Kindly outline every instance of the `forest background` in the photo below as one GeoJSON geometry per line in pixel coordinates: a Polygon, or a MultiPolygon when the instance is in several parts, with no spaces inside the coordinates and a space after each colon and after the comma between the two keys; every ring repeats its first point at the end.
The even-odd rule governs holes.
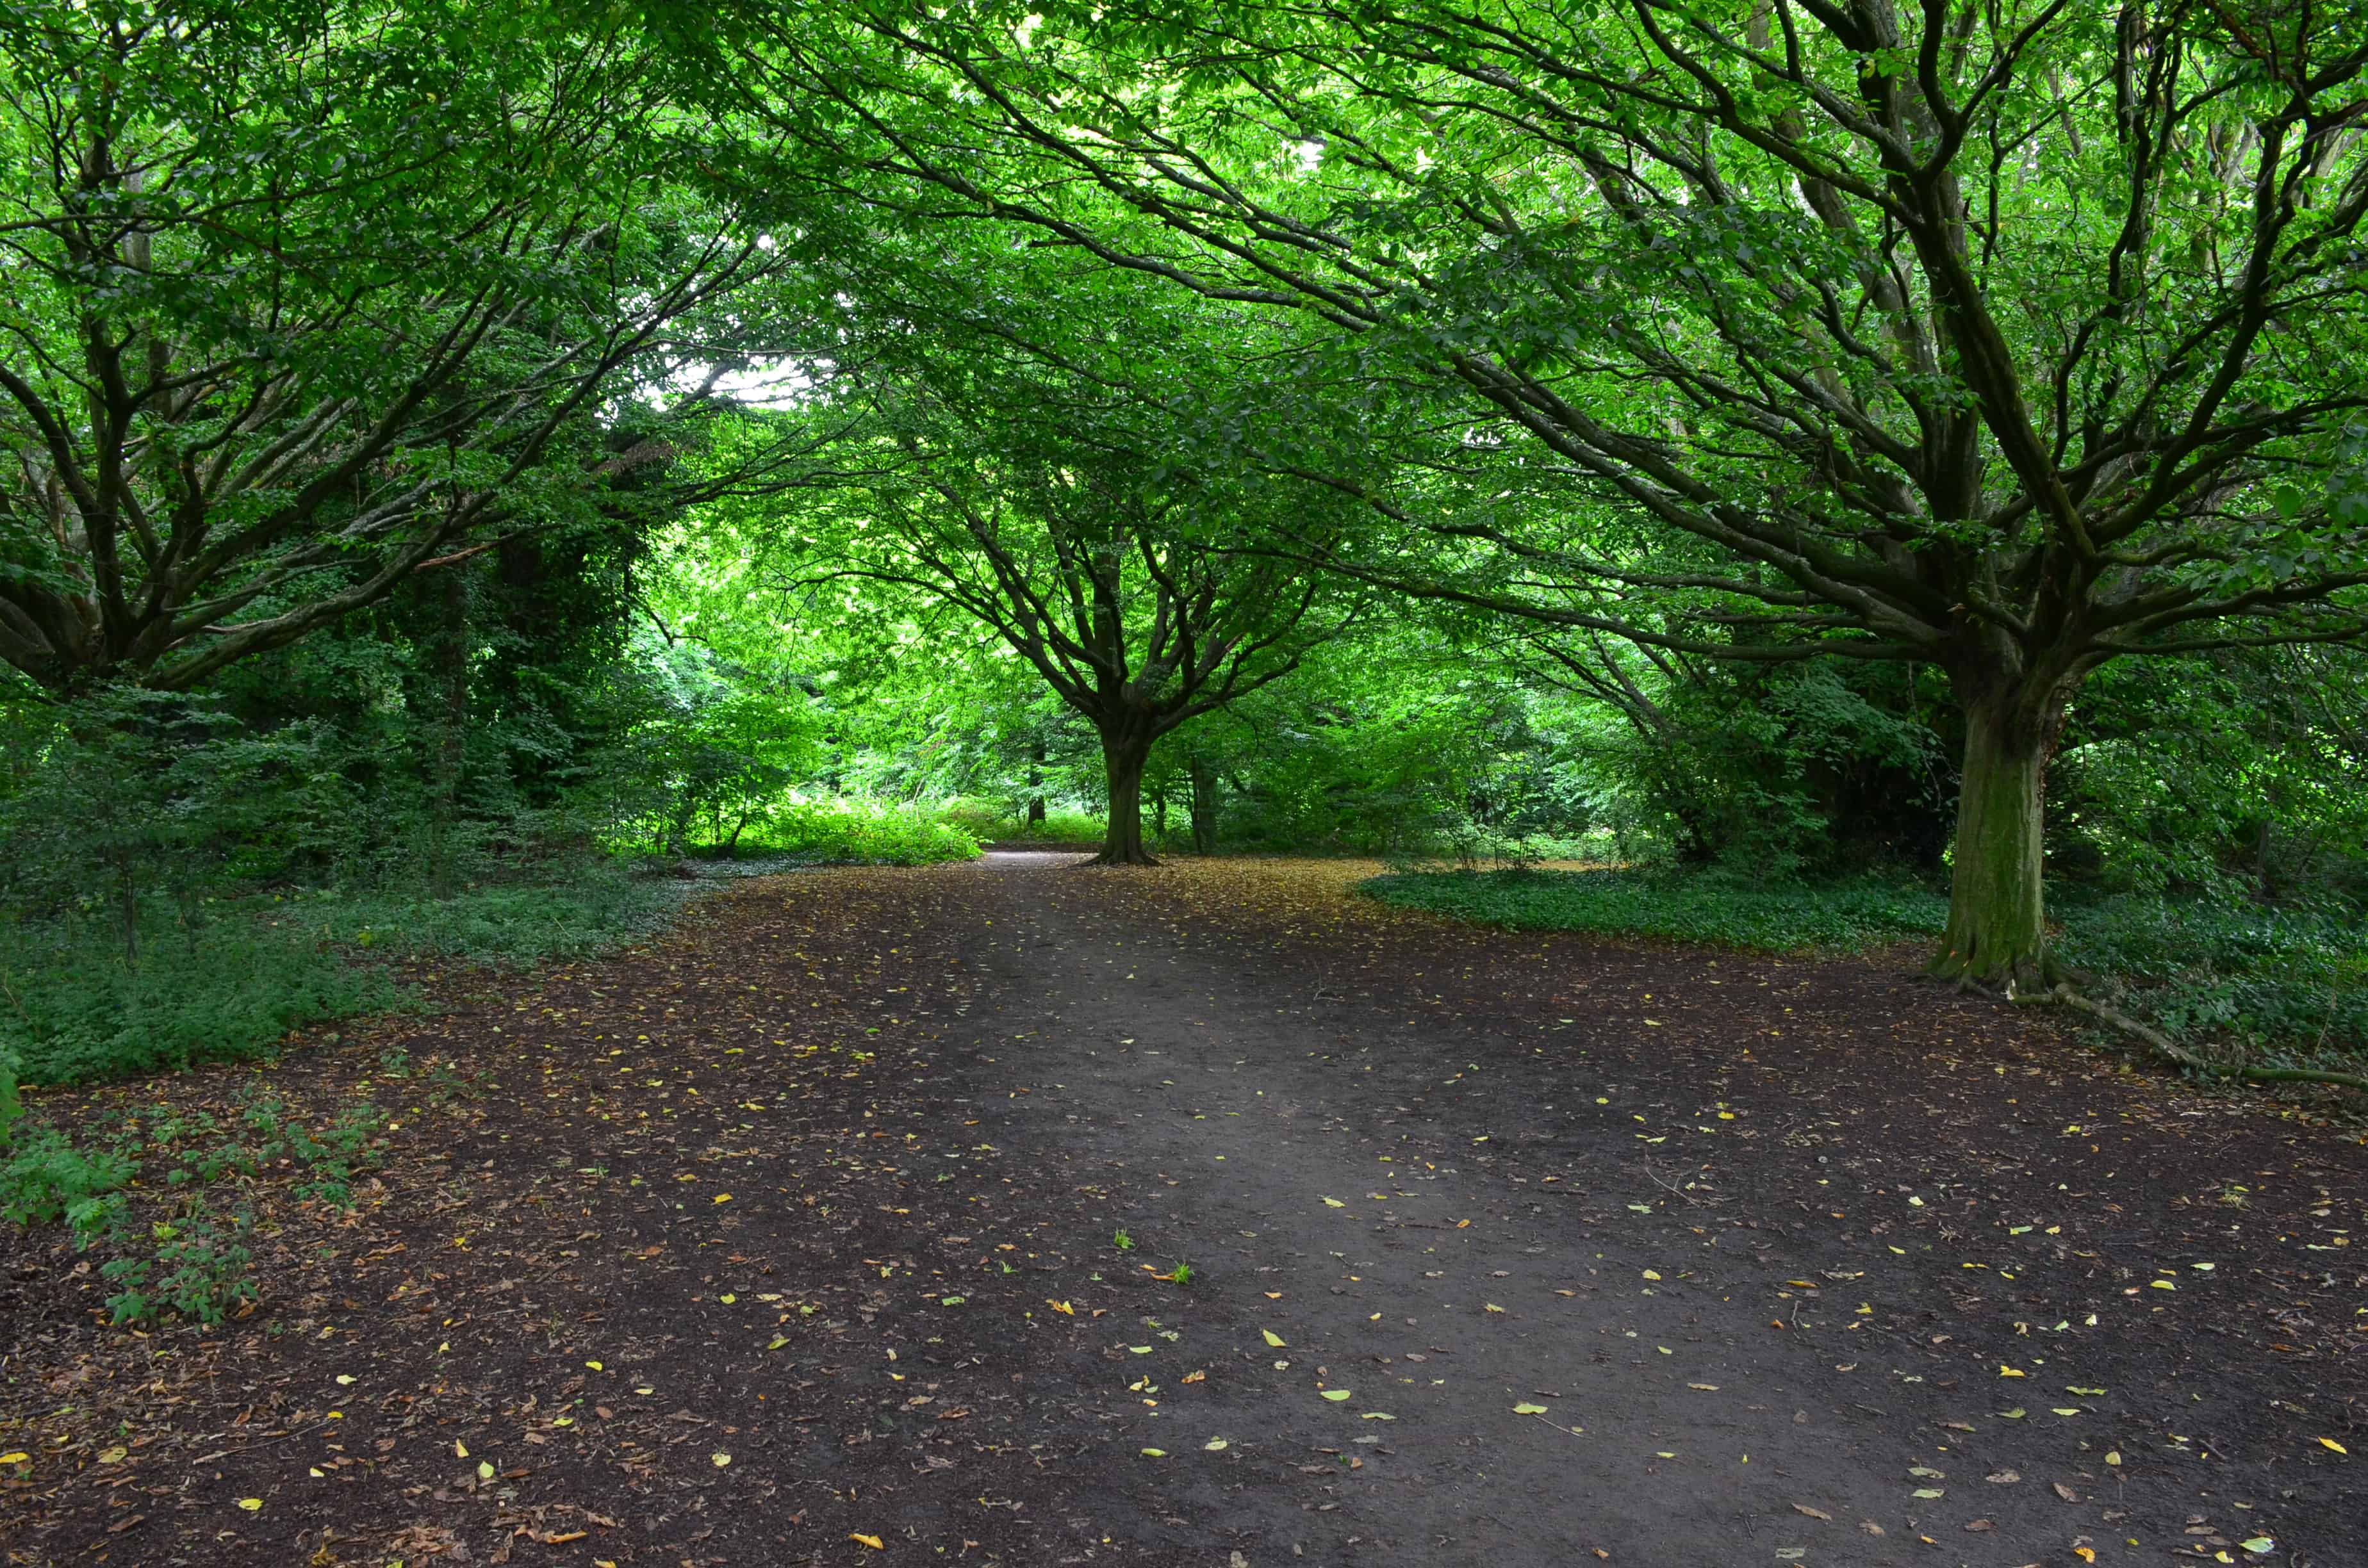
{"type": "Polygon", "coordinates": [[[6,124],[0,480],[0,1206],[105,1234],[126,1157],[25,1118],[17,1091],[272,1052],[299,1027],[404,1003],[411,966],[527,964],[632,939],[710,876],[809,863],[960,859],[993,839],[1088,844],[1117,863],[1171,854],[1333,854],[1390,861],[1373,896],[1501,924],[1770,948],[1909,945],[1941,974],[2041,995],[2068,978],[2175,1041],[2201,1069],[2359,1073],[2368,1053],[2368,471],[2361,386],[2363,33],[2340,17],[2075,7],[1259,7],[729,6],[690,28],[667,7],[26,4],[0,28],[6,124]]]}

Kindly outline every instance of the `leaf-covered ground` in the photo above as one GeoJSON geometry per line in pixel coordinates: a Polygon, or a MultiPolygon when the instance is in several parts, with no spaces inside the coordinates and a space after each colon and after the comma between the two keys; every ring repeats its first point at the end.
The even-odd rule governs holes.
{"type": "Polygon", "coordinates": [[[2049,1563],[2239,1560],[2333,1568],[2368,1559],[2368,1147],[2300,1106],[2122,1074],[2028,1019],[1866,961],[1808,962],[1478,930],[1348,897],[1359,866],[1239,860],[1101,871],[1048,853],[950,868],[816,872],[746,883],[705,900],[660,944],[513,983],[447,982],[448,1012],[393,1018],[281,1062],[43,1100],[60,1122],[129,1106],[222,1104],[256,1085],[323,1116],[360,1096],[392,1109],[388,1155],[346,1212],[259,1179],[258,1304],[216,1331],[106,1329],[96,1270],[48,1234],[8,1239],[1,1307],[0,1528],[9,1563],[2049,1563]]]}

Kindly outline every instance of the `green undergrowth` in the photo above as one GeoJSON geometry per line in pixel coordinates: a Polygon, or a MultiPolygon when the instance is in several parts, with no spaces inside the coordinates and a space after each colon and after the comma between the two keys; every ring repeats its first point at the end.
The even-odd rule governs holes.
{"type": "Polygon", "coordinates": [[[979,836],[969,824],[896,803],[842,798],[826,798],[811,801],[784,801],[723,842],[692,843],[692,854],[734,858],[788,858],[809,863],[916,866],[972,858],[980,853],[979,836]]]}
{"type": "Polygon", "coordinates": [[[1029,822],[1024,812],[1012,810],[1008,803],[960,799],[942,805],[937,812],[940,820],[982,842],[1032,841],[1050,843],[1099,842],[1105,835],[1105,823],[1099,816],[1070,808],[1052,809],[1042,821],[1029,822]]]}
{"type": "Polygon", "coordinates": [[[1937,935],[1946,922],[1946,899],[1911,884],[1866,880],[1820,885],[1754,881],[1720,872],[1688,874],[1649,868],[1571,871],[1517,869],[1395,872],[1362,883],[1362,891],[1384,903],[1514,929],[1570,931],[1783,951],[1857,948],[1937,935]]]}
{"type": "MultiPolygon", "coordinates": [[[[2288,1064],[2357,1068],[2368,1051],[2368,920],[2349,903],[2269,906],[2244,899],[2090,893],[2075,889],[2054,894],[2056,952],[2096,990],[2180,1041],[2267,1053],[2288,1064]]],[[[1646,868],[1590,870],[1405,871],[1371,880],[1360,890],[1383,903],[1511,929],[1566,931],[1785,952],[1843,951],[1936,937],[1944,926],[1948,901],[1940,891],[1907,881],[1870,878],[1824,882],[1755,881],[1724,870],[1693,873],[1646,868]]]]}
{"type": "Polygon", "coordinates": [[[142,904],[137,954],[128,949],[115,923],[83,919],[17,920],[0,927],[0,1046],[28,1085],[64,1085],[181,1069],[199,1062],[268,1055],[298,1028],[406,1005],[411,996],[388,971],[389,960],[441,959],[496,967],[522,967],[615,946],[656,925],[683,898],[682,883],[641,876],[606,859],[587,859],[524,881],[472,886],[445,900],[397,890],[316,890],[207,901],[190,911],[161,899],[142,904]]]}
{"type": "MultiPolygon", "coordinates": [[[[388,1118],[377,1104],[358,1098],[327,1112],[289,1101],[261,1085],[248,1085],[211,1104],[127,1103],[77,1117],[74,1138],[18,1108],[0,1117],[0,1220],[28,1227],[61,1225],[76,1251],[99,1255],[98,1275],[111,1288],[105,1302],[117,1324],[146,1324],[172,1314],[214,1324],[257,1296],[249,1274],[259,1212],[275,1204],[337,1210],[354,1207],[353,1183],[383,1162],[388,1118]]],[[[431,1099],[468,1091],[467,1083],[448,1073],[409,1088],[414,1096],[431,1099]]]]}

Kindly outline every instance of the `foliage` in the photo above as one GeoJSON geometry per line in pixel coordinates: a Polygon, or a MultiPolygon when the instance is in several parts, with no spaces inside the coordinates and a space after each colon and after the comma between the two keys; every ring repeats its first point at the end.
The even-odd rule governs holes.
{"type": "Polygon", "coordinates": [[[922,811],[889,802],[828,798],[815,801],[792,800],[772,806],[748,835],[749,847],[812,862],[915,865],[973,858],[981,852],[977,838],[963,826],[922,811]]]}
{"type": "Polygon", "coordinates": [[[1514,929],[1561,930],[1785,951],[1844,949],[1929,937],[1946,921],[1946,901],[1927,889],[1873,879],[1806,884],[1718,871],[1689,873],[1662,869],[1549,870],[1516,869],[1494,871],[1398,872],[1372,880],[1364,891],[1386,903],[1514,929]]]}
{"type": "Polygon", "coordinates": [[[30,0],[0,30],[0,137],[11,151],[0,197],[9,290],[0,312],[13,351],[0,380],[0,429],[16,458],[0,487],[0,658],[60,695],[120,677],[186,691],[256,653],[289,644],[383,598],[416,574],[488,546],[495,537],[664,501],[650,475],[698,441],[713,401],[672,387],[688,341],[722,355],[748,346],[725,302],[786,265],[746,214],[699,176],[705,124],[669,92],[670,65],[626,28],[579,6],[529,4],[480,14],[352,0],[297,7],[30,0]]]}

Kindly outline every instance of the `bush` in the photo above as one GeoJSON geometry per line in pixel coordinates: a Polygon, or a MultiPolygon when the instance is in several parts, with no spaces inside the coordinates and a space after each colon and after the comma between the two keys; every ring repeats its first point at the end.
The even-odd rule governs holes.
{"type": "Polygon", "coordinates": [[[738,842],[742,850],[791,856],[811,862],[919,865],[972,858],[980,853],[979,842],[970,832],[922,811],[895,804],[837,797],[810,801],[791,800],[774,807],[761,823],[748,828],[738,842]]]}

